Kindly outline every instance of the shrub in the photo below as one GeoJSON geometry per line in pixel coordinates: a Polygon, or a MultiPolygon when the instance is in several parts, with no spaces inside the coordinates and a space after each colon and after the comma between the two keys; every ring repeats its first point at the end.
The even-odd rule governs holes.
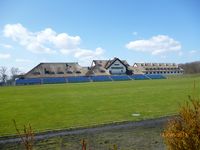
{"type": "Polygon", "coordinates": [[[24,146],[26,150],[31,150],[33,149],[34,139],[34,133],[32,128],[30,124],[28,126],[24,125],[23,132],[22,134],[19,129],[18,130],[16,122],[17,121],[13,120],[14,125],[18,135],[19,135],[20,138],[22,143],[24,146]]]}
{"type": "Polygon", "coordinates": [[[168,123],[163,133],[162,134],[163,137],[168,150],[200,150],[200,103],[199,98],[189,96],[189,100],[185,105],[180,107],[179,114],[171,120],[168,123]]]}

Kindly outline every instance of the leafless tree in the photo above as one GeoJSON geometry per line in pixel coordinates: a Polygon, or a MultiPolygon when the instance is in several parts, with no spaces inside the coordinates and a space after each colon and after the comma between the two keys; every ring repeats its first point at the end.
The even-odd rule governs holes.
{"type": "Polygon", "coordinates": [[[0,81],[5,85],[8,78],[7,71],[7,67],[3,66],[1,66],[0,69],[0,81]]]}
{"type": "Polygon", "coordinates": [[[19,68],[13,67],[10,69],[11,79],[13,82],[17,76],[17,74],[18,76],[20,72],[19,68]]]}
{"type": "Polygon", "coordinates": [[[180,67],[183,68],[185,73],[187,74],[191,74],[200,73],[200,61],[196,61],[196,62],[187,63],[183,64],[180,64],[180,67]]]}

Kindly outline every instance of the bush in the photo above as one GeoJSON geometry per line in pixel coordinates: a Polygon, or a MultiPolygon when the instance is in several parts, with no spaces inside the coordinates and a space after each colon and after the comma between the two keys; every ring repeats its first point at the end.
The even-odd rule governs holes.
{"type": "Polygon", "coordinates": [[[34,133],[32,128],[30,124],[28,126],[24,125],[23,129],[23,133],[21,133],[17,126],[16,122],[17,121],[13,120],[14,125],[18,135],[19,135],[19,136],[21,140],[23,146],[24,144],[25,149],[27,150],[31,150],[33,149],[34,139],[34,133]]]}
{"type": "Polygon", "coordinates": [[[162,134],[163,137],[168,150],[200,150],[200,103],[199,98],[197,98],[189,96],[189,102],[185,102],[187,103],[185,105],[180,107],[179,114],[171,120],[168,123],[163,133],[162,134]]]}

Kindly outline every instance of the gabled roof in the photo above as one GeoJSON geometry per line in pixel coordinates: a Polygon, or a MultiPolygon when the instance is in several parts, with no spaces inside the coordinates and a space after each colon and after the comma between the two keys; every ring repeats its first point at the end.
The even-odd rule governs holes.
{"type": "Polygon", "coordinates": [[[86,72],[86,68],[81,67],[77,62],[52,62],[48,63],[41,63],[36,66],[25,74],[23,75],[26,76],[30,74],[35,70],[39,70],[39,72],[43,70],[45,68],[53,68],[60,69],[62,71],[67,70],[65,69],[69,70],[73,70],[78,71],[85,70],[86,72]]]}
{"type": "Polygon", "coordinates": [[[109,64],[107,64],[105,68],[108,69],[114,62],[118,60],[119,62],[123,64],[126,68],[128,67],[128,63],[125,61],[124,62],[120,60],[120,59],[115,57],[109,64]],[[125,64],[126,62],[127,64],[125,64]]]}
{"type": "Polygon", "coordinates": [[[119,60],[123,65],[127,67],[128,65],[129,67],[129,65],[126,60],[120,60],[120,59],[115,57],[114,59],[110,60],[93,60],[94,64],[95,62],[95,67],[96,65],[101,66],[107,69],[107,68],[111,67],[109,66],[111,65],[117,60],[119,60]]]}

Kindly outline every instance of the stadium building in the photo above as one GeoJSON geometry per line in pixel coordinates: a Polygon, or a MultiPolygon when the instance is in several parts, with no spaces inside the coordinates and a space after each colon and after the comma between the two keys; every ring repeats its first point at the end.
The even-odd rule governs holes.
{"type": "Polygon", "coordinates": [[[177,64],[173,63],[136,63],[133,65],[136,71],[136,67],[138,71],[139,70],[142,74],[161,74],[165,75],[176,74],[182,74],[184,73],[183,69],[178,66],[177,64]]]}
{"type": "Polygon", "coordinates": [[[183,74],[183,69],[176,64],[168,63],[136,63],[132,66],[128,64],[126,60],[120,60],[119,58],[115,58],[111,60],[93,60],[91,66],[87,67],[83,67],[76,62],[67,63],[41,63],[25,74],[19,77],[16,81],[16,85],[32,84],[59,83],[65,83],[84,82],[111,81],[128,80],[132,80],[155,79],[163,79],[166,77],[162,75],[179,74],[183,74]]]}
{"type": "Polygon", "coordinates": [[[177,64],[171,63],[136,63],[132,66],[131,66],[124,60],[120,60],[119,58],[115,58],[111,60],[93,60],[91,66],[89,67],[84,67],[80,66],[77,62],[72,63],[41,63],[28,72],[22,77],[27,78],[38,78],[59,77],[80,76],[85,76],[116,75],[122,75],[143,74],[164,74],[162,75],[169,74],[183,74],[183,69],[178,66],[177,64]]]}

